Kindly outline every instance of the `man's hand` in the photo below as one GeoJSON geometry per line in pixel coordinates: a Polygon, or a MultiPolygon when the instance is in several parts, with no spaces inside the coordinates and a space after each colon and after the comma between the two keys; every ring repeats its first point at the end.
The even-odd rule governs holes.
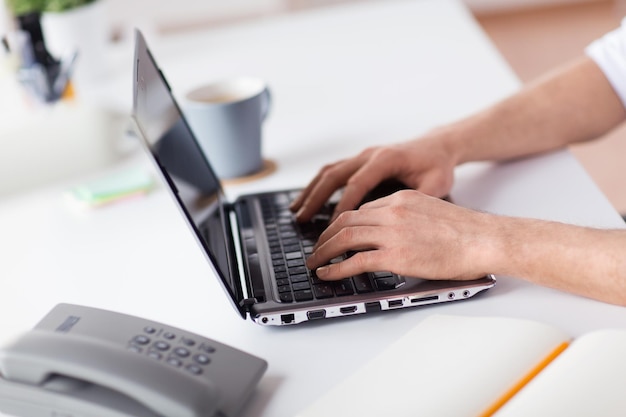
{"type": "Polygon", "coordinates": [[[355,157],[325,166],[292,204],[291,208],[296,214],[298,221],[305,222],[311,219],[336,190],[345,186],[343,195],[336,207],[332,220],[345,211],[355,209],[367,193],[384,180],[393,178],[400,181],[410,188],[438,197],[446,196],[453,184],[453,170],[456,163],[452,154],[441,138],[444,133],[434,132],[426,137],[401,144],[367,149],[355,157]]]}
{"type": "Polygon", "coordinates": [[[363,205],[359,210],[342,212],[320,237],[312,255],[307,259],[307,267],[315,269],[319,279],[334,280],[372,271],[390,271],[401,275],[431,279],[474,279],[485,275],[494,264],[492,257],[498,236],[489,234],[490,226],[496,216],[469,210],[413,190],[404,190],[363,205]],[[353,256],[341,262],[327,265],[331,259],[349,251],[357,251],[353,256]]]}

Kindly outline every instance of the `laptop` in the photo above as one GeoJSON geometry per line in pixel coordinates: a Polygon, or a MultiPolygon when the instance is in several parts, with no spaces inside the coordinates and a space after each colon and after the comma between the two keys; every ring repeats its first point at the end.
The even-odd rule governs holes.
{"type": "MultiPolygon", "coordinates": [[[[211,155],[205,156],[177,103],[165,78],[156,63],[141,33],[136,31],[133,91],[133,118],[138,135],[162,180],[181,212],[235,308],[244,319],[249,318],[261,325],[292,325],[305,322],[468,299],[494,286],[495,278],[491,275],[469,281],[440,281],[401,276],[384,271],[376,271],[334,282],[320,280],[304,264],[332,211],[331,201],[311,223],[298,224],[288,207],[300,190],[263,192],[241,196],[233,202],[227,201],[220,182],[210,164],[211,155]]],[[[384,183],[375,193],[391,192],[384,183]]]]}

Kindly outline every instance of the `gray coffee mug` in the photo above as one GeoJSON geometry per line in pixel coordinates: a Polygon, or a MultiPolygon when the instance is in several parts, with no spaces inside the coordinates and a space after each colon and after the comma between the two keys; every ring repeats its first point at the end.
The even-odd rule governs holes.
{"type": "Polygon", "coordinates": [[[254,174],[262,169],[263,163],[261,148],[262,125],[269,111],[271,101],[269,89],[264,81],[254,78],[237,78],[217,82],[199,87],[186,94],[183,107],[187,119],[198,140],[203,151],[219,177],[223,179],[230,179],[254,174]]]}

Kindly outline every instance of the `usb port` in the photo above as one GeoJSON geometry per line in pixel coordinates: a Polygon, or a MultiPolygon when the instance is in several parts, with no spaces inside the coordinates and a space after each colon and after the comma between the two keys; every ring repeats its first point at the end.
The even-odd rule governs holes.
{"type": "Polygon", "coordinates": [[[388,303],[388,305],[390,308],[394,307],[398,307],[403,305],[403,303],[402,299],[398,299],[394,300],[390,300],[388,303]]]}
{"type": "Polygon", "coordinates": [[[348,314],[356,312],[357,308],[357,306],[349,306],[347,307],[342,307],[340,308],[340,312],[343,314],[348,314]]]}

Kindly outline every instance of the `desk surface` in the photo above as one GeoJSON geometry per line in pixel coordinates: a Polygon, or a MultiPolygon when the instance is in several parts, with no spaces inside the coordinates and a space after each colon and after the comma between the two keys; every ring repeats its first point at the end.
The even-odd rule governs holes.
{"type": "MultiPolygon", "coordinates": [[[[493,315],[533,319],[556,325],[575,336],[596,328],[626,327],[626,309],[536,286],[514,278],[500,277],[496,288],[472,300],[284,328],[265,328],[243,320],[233,310],[173,204],[162,188],[149,196],[91,212],[75,213],[63,201],[62,194],[70,184],[60,184],[0,202],[0,272],[2,287],[0,343],[29,328],[58,302],[78,303],[143,316],[206,335],[268,359],[269,368],[243,416],[288,417],[296,413],[430,314],[493,315]]],[[[198,83],[232,74],[249,74],[267,78],[273,92],[274,106],[265,130],[264,155],[278,162],[278,172],[261,180],[226,189],[230,197],[252,191],[303,186],[323,164],[350,155],[369,145],[403,140],[483,107],[519,89],[519,82],[463,6],[454,1],[426,0],[418,1],[370,2],[280,17],[239,26],[158,39],[151,43],[155,57],[178,94],[198,83]]],[[[459,168],[452,196],[458,204],[492,212],[549,219],[600,227],[623,227],[620,218],[574,158],[565,151],[505,164],[469,164],[459,168]]],[[[109,89],[124,100],[131,95],[125,72],[109,89]]],[[[146,164],[141,156],[134,164],[146,164]]]]}

